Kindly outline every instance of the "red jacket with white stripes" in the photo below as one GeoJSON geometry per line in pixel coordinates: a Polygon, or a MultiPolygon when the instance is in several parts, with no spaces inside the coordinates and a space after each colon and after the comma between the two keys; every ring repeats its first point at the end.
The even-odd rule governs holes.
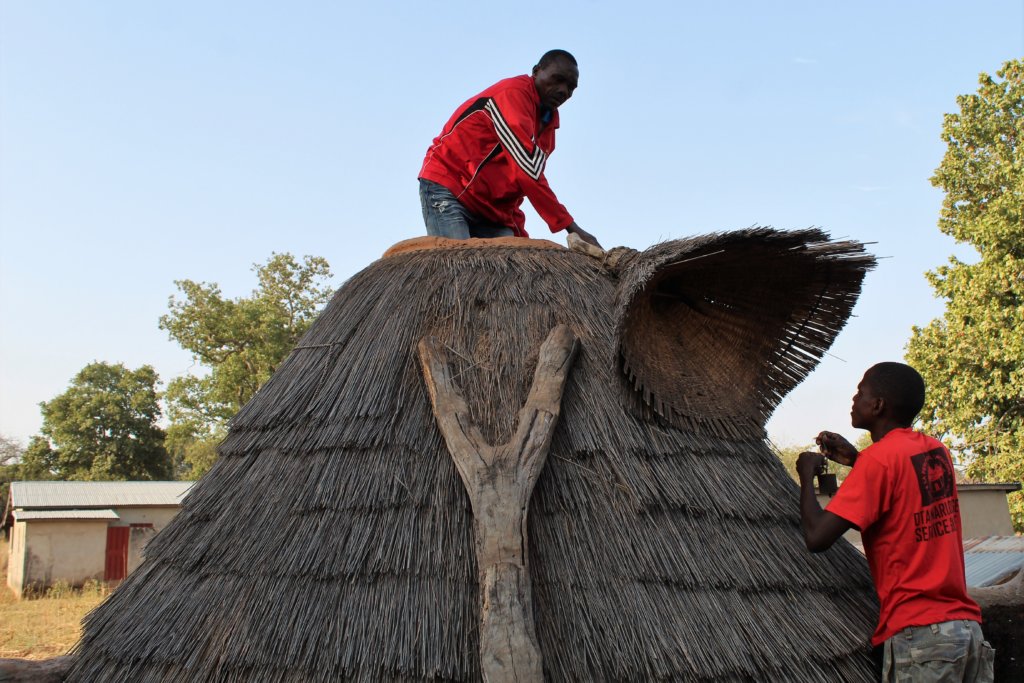
{"type": "Polygon", "coordinates": [[[559,125],[558,111],[552,111],[548,123],[543,123],[539,99],[532,76],[523,75],[502,80],[461,105],[428,149],[419,177],[439,184],[450,190],[469,211],[489,221],[513,228],[517,236],[526,237],[525,217],[520,208],[525,195],[554,233],[573,223],[573,218],[551,190],[544,175],[545,162],[555,147],[555,131],[559,125]]]}

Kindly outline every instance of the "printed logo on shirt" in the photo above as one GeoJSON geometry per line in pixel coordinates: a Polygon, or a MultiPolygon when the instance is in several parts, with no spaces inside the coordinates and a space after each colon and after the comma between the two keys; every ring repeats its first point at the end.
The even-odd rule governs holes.
{"type": "Polygon", "coordinates": [[[951,462],[945,450],[940,447],[927,452],[912,456],[911,460],[916,474],[922,498],[922,506],[927,506],[953,496],[955,488],[955,478],[951,462]]]}
{"type": "Polygon", "coordinates": [[[922,510],[914,514],[915,540],[919,543],[960,531],[959,503],[955,496],[955,477],[950,459],[944,448],[938,448],[910,457],[922,498],[922,510]]]}
{"type": "Polygon", "coordinates": [[[937,503],[914,514],[915,533],[914,534],[916,542],[928,541],[960,530],[959,504],[957,498],[951,498],[942,502],[937,503]]]}

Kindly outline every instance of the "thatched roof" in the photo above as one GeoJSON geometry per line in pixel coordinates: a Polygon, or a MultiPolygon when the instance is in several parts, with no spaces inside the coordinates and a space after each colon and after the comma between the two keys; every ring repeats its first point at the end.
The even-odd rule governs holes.
{"type": "Polygon", "coordinates": [[[603,261],[537,241],[419,240],[366,268],[344,284],[293,353],[234,420],[215,467],[186,497],[181,514],[149,545],[143,565],[87,620],[69,681],[479,680],[477,630],[478,608],[472,517],[465,491],[438,430],[415,354],[418,340],[430,334],[447,346],[473,418],[493,444],[508,439],[528,389],[539,346],[556,323],[568,324],[582,345],[563,392],[561,417],[530,505],[528,528],[535,623],[549,680],[873,681],[865,647],[878,610],[864,559],[845,542],[817,557],[805,551],[799,527],[797,488],[765,441],[763,423],[779,400],[813,368],[849,316],[865,272],[875,263],[857,242],[829,242],[823,232],[754,229],[660,244],[643,253],[616,249],[603,261]]]}

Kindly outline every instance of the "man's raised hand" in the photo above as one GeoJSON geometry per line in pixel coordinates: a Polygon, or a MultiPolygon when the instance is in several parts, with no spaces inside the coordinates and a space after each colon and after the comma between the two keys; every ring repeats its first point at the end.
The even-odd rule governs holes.
{"type": "Polygon", "coordinates": [[[820,452],[830,459],[844,466],[852,466],[860,452],[847,440],[842,436],[836,433],[827,431],[821,431],[815,440],[820,452]]]}

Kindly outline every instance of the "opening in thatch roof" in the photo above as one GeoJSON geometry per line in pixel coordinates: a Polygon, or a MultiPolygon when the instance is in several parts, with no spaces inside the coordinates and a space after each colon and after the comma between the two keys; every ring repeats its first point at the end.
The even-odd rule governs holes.
{"type": "Polygon", "coordinates": [[[470,504],[437,426],[416,355],[417,342],[429,335],[445,348],[471,417],[490,444],[508,441],[531,382],[540,344],[556,325],[567,325],[579,341],[579,353],[562,393],[561,414],[530,507],[528,526],[534,617],[547,680],[674,680],[869,681],[874,677],[864,648],[877,616],[874,594],[863,558],[845,542],[817,557],[805,552],[799,528],[796,488],[764,441],[763,422],[779,399],[812,369],[848,317],[864,274],[874,263],[858,243],[830,243],[822,232],[759,229],[664,243],[642,253],[616,249],[604,261],[531,240],[414,243],[373,264],[344,284],[285,363],[234,420],[217,464],[184,501],[183,510],[147,549],[145,563],[86,622],[70,681],[479,680],[477,575],[470,504]]]}

